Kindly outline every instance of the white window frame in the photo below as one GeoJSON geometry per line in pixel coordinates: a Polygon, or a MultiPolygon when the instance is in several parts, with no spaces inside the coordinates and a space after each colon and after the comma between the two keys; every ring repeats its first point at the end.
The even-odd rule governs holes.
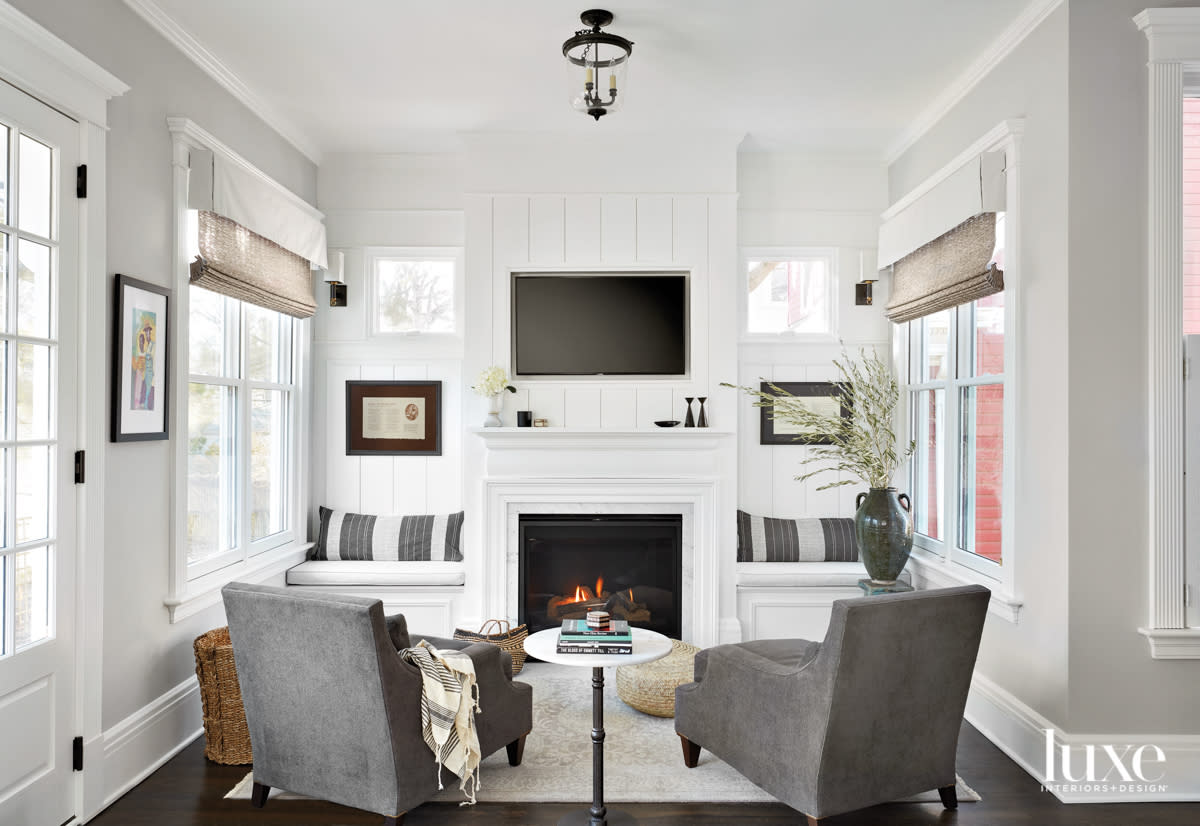
{"type": "Polygon", "coordinates": [[[1149,617],[1145,626],[1138,629],[1147,638],[1153,659],[1200,659],[1200,628],[1187,628],[1185,526],[1184,438],[1182,301],[1183,291],[1183,162],[1180,144],[1187,77],[1200,70],[1200,8],[1147,8],[1132,19],[1149,41],[1148,85],[1148,186],[1147,337],[1149,368],[1147,447],[1149,463],[1148,506],[1149,617]]]}
{"type": "MultiPolygon", "coordinates": [[[[962,305],[951,310],[945,376],[935,381],[919,381],[922,361],[919,349],[913,346],[913,333],[921,322],[920,318],[906,324],[902,333],[907,360],[906,403],[910,410],[908,431],[910,438],[916,438],[915,417],[911,411],[913,394],[922,390],[943,390],[944,408],[939,412],[943,420],[943,452],[941,472],[944,501],[939,503],[941,540],[914,531],[914,545],[944,560],[949,552],[949,562],[963,566],[994,582],[1003,581],[1003,566],[961,547],[963,487],[963,466],[967,461],[962,435],[962,390],[970,387],[1003,386],[1006,398],[1004,406],[1005,426],[1004,465],[1002,485],[1003,512],[1007,514],[1011,501],[1008,493],[1011,489],[1009,462],[1013,453],[1007,442],[1007,426],[1010,413],[1007,397],[1010,385],[1005,373],[974,376],[961,375],[966,371],[960,362],[969,336],[960,321],[970,305],[962,305]]],[[[1002,517],[1001,560],[1011,551],[1012,543],[1002,517]]],[[[916,461],[909,461],[909,491],[917,491],[916,461]]],[[[1005,306],[1006,357],[1009,308],[1005,306]]]]}
{"type": "Polygon", "coordinates": [[[741,249],[738,279],[739,324],[740,343],[839,343],[839,310],[840,298],[838,265],[839,257],[837,248],[828,247],[780,246],[746,247],[741,249]],[[829,331],[823,333],[801,332],[787,330],[776,332],[750,332],[749,327],[749,293],[746,280],[750,261],[772,260],[789,261],[820,259],[826,260],[826,319],[829,331]]]}
{"type": "MultiPolygon", "coordinates": [[[[1021,285],[1020,212],[1020,150],[1024,121],[1010,120],[997,125],[914,191],[927,191],[959,169],[965,161],[986,152],[1005,151],[1006,219],[1004,223],[1005,271],[1003,453],[1001,566],[996,566],[968,552],[946,553],[939,543],[915,540],[909,566],[918,587],[949,587],[973,582],[991,588],[990,613],[1017,624],[1022,603],[1016,593],[1016,574],[1020,563],[1015,538],[1016,513],[1015,480],[1017,476],[1016,449],[1019,432],[1016,420],[1019,392],[1021,285]]],[[[943,505],[947,520],[943,537],[957,537],[958,487],[961,483],[956,474],[959,447],[953,435],[959,432],[957,393],[961,386],[991,380],[987,377],[958,380],[953,386],[946,385],[946,421],[954,430],[947,429],[944,474],[947,503],[953,507],[953,525],[943,505]]],[[[893,368],[902,379],[900,433],[911,434],[910,388],[908,384],[910,357],[906,325],[893,327],[893,368]]],[[[951,338],[951,350],[957,350],[957,338],[951,338]]],[[[906,478],[911,480],[911,460],[906,478]]],[[[952,336],[958,330],[952,323],[952,336]]]]}
{"type": "Polygon", "coordinates": [[[364,249],[368,326],[371,336],[384,340],[407,340],[424,350],[435,352],[461,353],[464,347],[465,303],[465,258],[463,247],[439,247],[375,246],[364,249]],[[377,263],[382,260],[423,261],[450,261],[454,263],[454,333],[413,331],[407,332],[384,332],[379,329],[378,313],[379,307],[377,279],[377,263]]]}
{"type": "MultiPolygon", "coordinates": [[[[238,549],[193,566],[188,566],[187,516],[189,352],[189,280],[188,185],[190,153],[194,150],[221,153],[250,170],[251,164],[199,126],[186,119],[170,119],[169,124],[173,142],[175,270],[173,352],[171,358],[171,432],[173,448],[172,523],[168,590],[164,601],[173,624],[221,602],[220,589],[230,581],[262,582],[277,576],[302,560],[312,543],[305,541],[309,484],[308,426],[311,320],[294,319],[292,363],[293,378],[287,474],[292,483],[284,504],[288,525],[284,532],[253,542],[239,542],[238,549]]],[[[244,485],[236,501],[240,538],[249,536],[248,504],[244,485]]],[[[240,412],[239,432],[248,430],[248,394],[240,412]]],[[[301,203],[305,203],[277,183],[256,171],[270,185],[301,203]]],[[[268,385],[244,380],[227,380],[242,384],[247,395],[250,388],[268,385]]],[[[239,476],[248,476],[248,454],[240,458],[239,476]]]]}

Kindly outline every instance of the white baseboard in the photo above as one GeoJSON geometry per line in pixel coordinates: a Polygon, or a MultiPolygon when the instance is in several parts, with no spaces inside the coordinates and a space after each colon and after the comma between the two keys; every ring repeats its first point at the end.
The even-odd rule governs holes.
{"type": "Polygon", "coordinates": [[[1068,733],[989,679],[977,673],[973,678],[964,718],[1063,803],[1160,802],[1200,802],[1200,735],[1138,734],[1090,734],[1068,733]],[[1142,773],[1150,780],[1144,781],[1133,774],[1127,782],[1104,751],[1104,745],[1111,746],[1122,759],[1127,773],[1137,750],[1143,749],[1147,759],[1142,773]],[[1063,777],[1061,761],[1064,747],[1071,752],[1073,773],[1086,779],[1075,783],[1063,777]],[[1052,730],[1055,775],[1053,783],[1047,781],[1047,729],[1052,730]],[[1095,751],[1094,781],[1087,781],[1084,767],[1089,747],[1095,751]],[[1155,748],[1161,751],[1164,760],[1154,762],[1155,748]]]}
{"type": "Polygon", "coordinates": [[[106,808],[177,754],[203,732],[203,725],[199,686],[195,677],[190,677],[104,732],[96,743],[103,756],[103,766],[87,766],[86,774],[96,773],[102,778],[95,807],[85,804],[89,818],[106,808]]]}

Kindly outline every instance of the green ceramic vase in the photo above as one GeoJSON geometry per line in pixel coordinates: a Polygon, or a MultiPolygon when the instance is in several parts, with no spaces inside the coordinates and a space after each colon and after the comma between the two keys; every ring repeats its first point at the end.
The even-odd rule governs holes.
{"type": "Polygon", "coordinates": [[[882,488],[870,488],[868,492],[860,492],[856,499],[855,530],[860,559],[863,563],[873,585],[890,585],[894,583],[906,564],[911,552],[913,537],[910,499],[905,493],[897,494],[895,487],[882,488]]]}

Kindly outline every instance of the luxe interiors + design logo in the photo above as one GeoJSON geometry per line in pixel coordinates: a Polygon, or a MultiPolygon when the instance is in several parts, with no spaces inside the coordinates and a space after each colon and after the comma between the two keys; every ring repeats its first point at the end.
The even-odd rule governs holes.
{"type": "Polygon", "coordinates": [[[1042,790],[1065,794],[1097,793],[1106,795],[1128,793],[1132,794],[1161,793],[1167,791],[1167,785],[1159,782],[1165,778],[1165,753],[1157,745],[1145,744],[1135,748],[1130,744],[1119,746],[1113,744],[1055,745],[1055,729],[1043,729],[1045,736],[1045,767],[1042,790]]]}

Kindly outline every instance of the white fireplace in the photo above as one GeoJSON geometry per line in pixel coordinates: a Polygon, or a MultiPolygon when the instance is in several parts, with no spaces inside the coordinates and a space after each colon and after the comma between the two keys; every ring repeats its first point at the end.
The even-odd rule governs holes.
{"type": "Polygon", "coordinates": [[[710,431],[600,431],[582,432],[499,428],[476,431],[486,444],[486,474],[481,487],[480,553],[476,566],[483,588],[476,592],[482,603],[482,617],[517,617],[519,596],[519,520],[522,514],[679,514],[682,519],[682,638],[703,647],[741,639],[736,617],[733,577],[733,511],[727,504],[733,494],[733,480],[720,473],[732,434],[710,431]]]}

